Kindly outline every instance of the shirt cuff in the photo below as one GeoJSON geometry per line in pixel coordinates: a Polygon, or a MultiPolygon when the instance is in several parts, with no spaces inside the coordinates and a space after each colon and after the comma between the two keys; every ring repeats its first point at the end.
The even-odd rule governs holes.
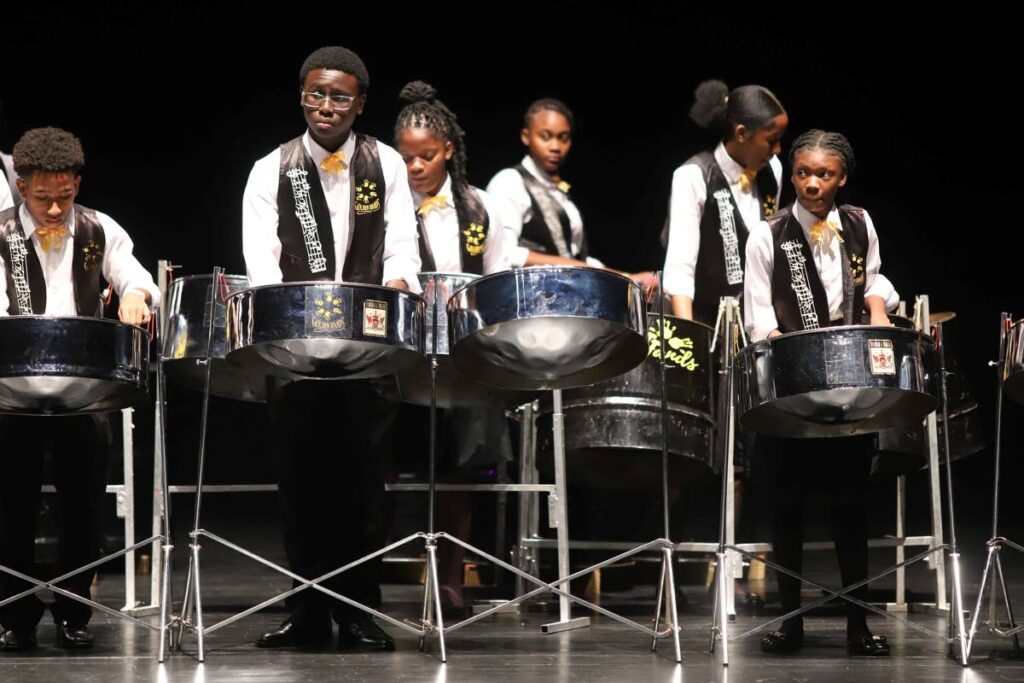
{"type": "Polygon", "coordinates": [[[515,246],[510,250],[509,257],[509,263],[510,267],[524,267],[528,258],[529,252],[528,248],[519,246],[515,246]]]}
{"type": "Polygon", "coordinates": [[[664,288],[667,295],[674,296],[684,296],[693,299],[695,292],[695,285],[692,278],[688,279],[681,275],[670,270],[666,270],[663,276],[664,280],[664,288]]]}
{"type": "Polygon", "coordinates": [[[154,309],[160,305],[161,298],[159,289],[153,283],[138,282],[140,283],[129,282],[122,290],[119,294],[119,298],[123,298],[124,295],[133,291],[137,291],[149,295],[150,299],[150,307],[154,309]]]}
{"type": "Polygon", "coordinates": [[[417,294],[422,292],[420,284],[417,275],[417,270],[409,265],[405,264],[396,264],[390,265],[385,263],[383,270],[383,284],[391,281],[400,279],[405,281],[410,291],[417,294]]]}
{"type": "Polygon", "coordinates": [[[587,265],[596,268],[606,268],[602,261],[593,257],[588,256],[585,260],[587,265]]]}

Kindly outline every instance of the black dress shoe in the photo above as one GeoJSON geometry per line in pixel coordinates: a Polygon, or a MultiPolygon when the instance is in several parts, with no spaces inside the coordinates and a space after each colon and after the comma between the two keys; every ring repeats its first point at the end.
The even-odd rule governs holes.
{"type": "Polygon", "coordinates": [[[65,620],[55,623],[57,636],[57,645],[66,648],[87,648],[92,647],[94,638],[86,624],[74,625],[65,620]]]}
{"type": "Polygon", "coordinates": [[[7,652],[24,652],[36,648],[36,628],[22,630],[22,629],[6,631],[0,637],[0,650],[7,652]]]}
{"type": "Polygon", "coordinates": [[[369,615],[354,616],[351,620],[339,624],[338,650],[355,651],[383,651],[390,652],[395,650],[395,645],[393,639],[377,625],[369,615]]]}
{"type": "Polygon", "coordinates": [[[858,636],[848,637],[847,644],[848,653],[853,656],[886,656],[890,655],[890,648],[885,636],[881,636],[868,634],[858,636]]]}
{"type": "Polygon", "coordinates": [[[36,631],[33,629],[17,630],[12,629],[0,634],[0,651],[17,652],[32,650],[37,646],[36,631]]]}
{"type": "Polygon", "coordinates": [[[775,654],[790,654],[798,652],[803,646],[803,635],[802,631],[791,633],[784,631],[773,631],[765,635],[761,642],[761,650],[766,653],[775,654]]]}
{"type": "Polygon", "coordinates": [[[743,613],[747,616],[761,616],[764,610],[765,602],[761,596],[755,593],[746,593],[742,599],[742,605],[743,613]]]}
{"type": "Polygon", "coordinates": [[[263,634],[255,643],[257,647],[266,648],[294,647],[311,648],[321,647],[329,643],[332,634],[329,622],[326,627],[314,628],[298,625],[289,618],[276,630],[263,634]]]}

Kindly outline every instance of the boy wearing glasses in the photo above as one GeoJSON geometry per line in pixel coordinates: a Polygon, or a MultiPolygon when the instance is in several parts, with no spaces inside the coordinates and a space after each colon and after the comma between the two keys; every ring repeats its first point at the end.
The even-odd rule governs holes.
{"type": "MultiPolygon", "coordinates": [[[[324,47],[313,52],[300,68],[300,103],[308,129],[302,135],[280,146],[253,166],[243,197],[243,250],[251,286],[316,280],[361,283],[418,290],[419,258],[414,207],[403,160],[393,148],[350,130],[365,105],[369,80],[366,68],[356,53],[341,47],[324,47]]],[[[291,570],[306,578],[315,578],[382,547],[386,541],[384,479],[398,403],[393,378],[359,381],[300,381],[279,388],[271,398],[271,427],[277,464],[286,552],[291,570]]],[[[394,650],[394,642],[366,613],[334,600],[316,590],[306,589],[287,598],[290,616],[277,630],[263,635],[257,642],[259,647],[323,646],[331,639],[331,616],[339,625],[338,648],[345,650],[394,650]]],[[[372,608],[380,607],[379,557],[326,581],[324,586],[372,608]]]]}

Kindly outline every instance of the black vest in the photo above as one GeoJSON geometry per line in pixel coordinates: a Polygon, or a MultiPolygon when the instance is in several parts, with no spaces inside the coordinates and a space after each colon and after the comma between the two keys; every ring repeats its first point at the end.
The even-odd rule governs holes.
{"type": "MultiPolygon", "coordinates": [[[[301,136],[281,146],[278,194],[278,236],[281,242],[280,265],[285,282],[336,279],[335,248],[329,210],[316,166],[303,146],[301,136]]],[[[384,205],[386,188],[376,138],[356,134],[355,152],[349,164],[351,190],[348,241],[342,275],[344,281],[382,285],[385,232],[384,205]]]]}
{"type": "MultiPolygon", "coordinates": [[[[459,228],[459,253],[462,273],[483,274],[483,255],[487,236],[489,232],[489,217],[476,189],[468,185],[463,192],[453,192],[452,201],[455,207],[459,228]]],[[[428,238],[423,216],[417,212],[419,250],[422,264],[420,269],[425,272],[436,270],[436,264],[428,238]]]]}
{"type": "MultiPolygon", "coordinates": [[[[812,252],[799,223],[789,207],[768,219],[773,241],[772,301],[780,331],[784,333],[839,324],[831,322],[826,292],[814,263],[812,252]]],[[[842,325],[860,324],[864,317],[865,263],[868,246],[867,226],[863,209],[847,205],[839,206],[843,243],[835,243],[833,248],[839,248],[848,266],[843,274],[844,293],[842,325]]]]}
{"type": "MultiPolygon", "coordinates": [[[[27,314],[44,314],[46,309],[46,281],[32,240],[26,235],[16,206],[0,212],[0,256],[3,260],[6,272],[6,284],[10,315],[27,314]]],[[[70,247],[74,250],[72,264],[72,279],[77,315],[102,317],[101,292],[103,288],[102,269],[105,246],[105,233],[94,211],[75,204],[75,233],[70,247]]]]}
{"type": "Polygon", "coordinates": [[[588,255],[588,246],[585,231],[577,256],[572,255],[572,231],[569,217],[561,206],[550,194],[548,188],[520,163],[514,168],[521,176],[526,190],[531,199],[531,219],[523,224],[518,245],[541,253],[585,260],[588,255]],[[560,229],[568,253],[560,253],[551,231],[560,229]],[[548,201],[553,213],[549,224],[538,198],[550,197],[548,201]]]}
{"type": "MultiPolygon", "coordinates": [[[[729,182],[711,151],[704,151],[690,158],[685,164],[696,164],[701,170],[707,189],[700,225],[700,243],[695,272],[695,287],[693,310],[695,320],[713,325],[716,321],[720,298],[724,296],[738,296],[742,295],[746,244],[749,232],[754,226],[746,226],[730,189],[729,182]],[[723,222],[724,209],[729,213],[723,222]]],[[[760,199],[760,216],[762,220],[775,213],[775,204],[778,187],[770,164],[757,174],[755,181],[760,199]]],[[[667,247],[667,231],[663,241],[667,247]]]]}

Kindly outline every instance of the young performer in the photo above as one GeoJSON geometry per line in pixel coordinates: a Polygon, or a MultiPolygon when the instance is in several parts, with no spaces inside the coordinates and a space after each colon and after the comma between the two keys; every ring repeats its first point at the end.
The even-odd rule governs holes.
{"type": "MultiPolygon", "coordinates": [[[[159,292],[150,275],[132,255],[132,241],[122,227],[106,214],[76,204],[85,159],[79,139],[56,127],[28,130],[15,146],[13,156],[23,203],[0,212],[0,315],[101,316],[104,279],[120,295],[119,319],[130,324],[146,324],[150,318],[150,306],[158,302],[159,292]]],[[[0,442],[6,455],[0,483],[0,565],[34,577],[35,523],[38,513],[45,451],[51,451],[60,510],[58,576],[97,560],[100,551],[102,507],[109,466],[112,432],[108,414],[50,417],[0,416],[0,442]]],[[[36,646],[36,627],[46,609],[36,593],[0,608],[0,650],[25,651],[36,646]]],[[[94,639],[88,627],[90,607],[56,593],[51,609],[57,630],[57,645],[74,648],[91,646],[94,639]]],[[[86,598],[96,571],[85,571],[61,583],[62,588],[86,598]]],[[[0,600],[16,595],[31,586],[0,572],[0,600]]]]}
{"type": "MultiPolygon", "coordinates": [[[[890,325],[885,313],[897,305],[899,296],[881,273],[877,234],[867,212],[857,207],[835,204],[836,195],[854,170],[854,154],[844,135],[812,129],[795,140],[790,155],[796,203],[759,224],[748,239],[744,297],[745,323],[752,342],[803,329],[856,324],[890,325]]],[[[829,507],[843,585],[851,585],[867,578],[868,559],[864,501],[873,448],[873,435],[822,439],[788,439],[757,436],[757,447],[775,491],[773,553],[777,563],[799,573],[802,565],[802,511],[804,499],[811,491],[822,491],[829,507]]],[[[847,602],[847,648],[852,655],[888,655],[887,639],[869,632],[864,608],[847,602]]],[[[803,618],[786,619],[779,631],[771,632],[762,641],[762,650],[772,653],[791,653],[803,647],[803,618]]],[[[784,613],[799,608],[800,581],[779,573],[778,584],[784,613]]],[[[865,600],[866,586],[849,593],[854,598],[865,600]]]]}
{"type": "MultiPolygon", "coordinates": [[[[395,128],[396,145],[407,167],[419,228],[420,252],[424,271],[486,275],[509,268],[504,234],[493,199],[468,183],[466,168],[467,157],[464,134],[454,113],[437,97],[434,87],[419,81],[406,84],[399,96],[406,104],[398,116],[395,128]]],[[[468,479],[498,480],[512,458],[508,428],[502,405],[482,405],[474,407],[458,407],[442,411],[439,475],[451,475],[464,482],[468,479]]],[[[465,612],[462,582],[464,550],[454,543],[440,543],[438,549],[442,608],[450,617],[465,612]]],[[[439,497],[438,527],[466,541],[473,516],[470,492],[445,492],[439,497]]]]}
{"type": "Polygon", "coordinates": [[[694,155],[674,172],[667,233],[667,252],[664,270],[665,290],[671,296],[674,315],[714,325],[721,296],[737,296],[742,292],[744,249],[749,231],[761,221],[774,213],[779,199],[782,167],[777,155],[781,151],[780,142],[788,123],[788,117],[778,98],[768,89],[758,85],[746,85],[730,90],[722,81],[710,80],[699,84],[689,116],[701,128],[720,131],[721,139],[714,149],[694,155]]]}
{"type": "MultiPolygon", "coordinates": [[[[308,130],[280,147],[255,163],[243,196],[243,247],[251,285],[316,280],[378,284],[417,291],[420,262],[417,250],[415,217],[404,163],[395,150],[370,137],[350,131],[365,105],[370,77],[358,55],[342,47],[324,47],[312,53],[301,66],[299,100],[308,130]],[[313,220],[324,261],[308,258],[303,227],[313,220]],[[356,186],[373,185],[380,200],[373,208],[356,210],[356,186]],[[299,172],[309,180],[300,203],[294,179],[299,172]]],[[[292,570],[312,579],[382,547],[386,540],[384,481],[398,401],[392,378],[362,381],[299,381],[275,391],[271,404],[287,556],[292,570]]],[[[339,649],[394,650],[393,640],[365,613],[308,588],[287,599],[291,615],[278,630],[263,635],[256,644],[263,647],[324,645],[331,637],[330,616],[339,624],[339,649]]],[[[327,581],[325,586],[370,607],[380,606],[379,557],[327,581]]]]}
{"type": "MultiPolygon", "coordinates": [[[[537,265],[564,265],[606,268],[602,262],[590,255],[581,213],[569,194],[570,184],[564,180],[561,171],[572,145],[573,135],[573,114],[565,104],[553,98],[543,98],[532,103],[527,109],[519,138],[528,152],[517,166],[499,171],[488,184],[487,191],[497,200],[510,252],[510,265],[514,267],[537,265]]],[[[642,272],[631,276],[650,291],[656,282],[652,272],[642,272]]]]}

